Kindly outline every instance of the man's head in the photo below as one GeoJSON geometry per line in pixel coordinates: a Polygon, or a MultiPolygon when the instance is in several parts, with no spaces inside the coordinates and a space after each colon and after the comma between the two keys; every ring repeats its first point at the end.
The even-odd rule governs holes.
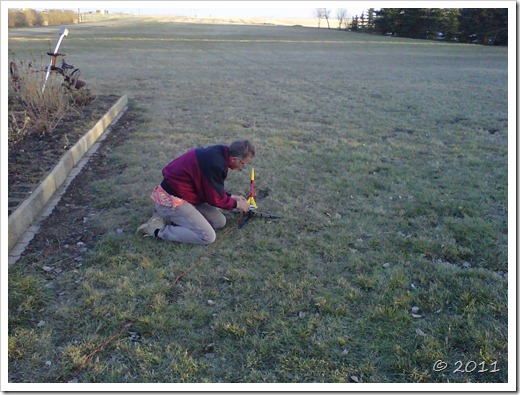
{"type": "Polygon", "coordinates": [[[239,169],[249,163],[253,158],[255,154],[255,149],[253,145],[247,140],[238,140],[233,142],[229,146],[229,168],[234,169],[239,169]]]}

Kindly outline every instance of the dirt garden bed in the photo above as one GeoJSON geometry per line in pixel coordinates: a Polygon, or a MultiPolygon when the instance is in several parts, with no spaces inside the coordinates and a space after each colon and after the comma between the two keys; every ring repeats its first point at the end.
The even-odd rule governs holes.
{"type": "MultiPolygon", "coordinates": [[[[133,132],[135,113],[130,105],[117,123],[111,126],[111,131],[80,173],[81,177],[76,177],[67,188],[51,215],[42,221],[39,231],[25,249],[22,255],[34,256],[29,260],[34,265],[43,266],[48,269],[47,276],[49,280],[63,272],[81,264],[82,257],[97,237],[98,231],[89,220],[96,214],[93,203],[97,199],[90,193],[89,186],[93,181],[103,179],[114,170],[113,165],[106,160],[106,153],[113,147],[124,142],[127,135],[133,132]]],[[[71,118],[58,128],[57,134],[45,139],[29,139],[16,145],[17,150],[38,149],[39,154],[33,156],[46,154],[38,165],[40,170],[30,168],[31,161],[18,159],[21,155],[16,156],[12,166],[22,173],[17,175],[10,166],[9,173],[10,190],[12,180],[20,185],[26,184],[28,189],[35,187],[57,163],[65,151],[59,143],[60,136],[67,134],[72,145],[88,131],[92,125],[104,115],[117,100],[119,96],[103,96],[92,102],[92,106],[83,110],[83,120],[75,122],[71,118]],[[74,125],[74,129],[67,129],[66,125],[74,125]],[[42,140],[44,148],[38,147],[42,140]],[[25,167],[30,169],[24,174],[25,167]]]]}
{"type": "Polygon", "coordinates": [[[8,197],[9,215],[30,195],[56,165],[65,152],[71,148],[111,107],[119,98],[115,95],[96,96],[89,104],[77,108],[74,112],[70,112],[57,126],[50,134],[41,134],[29,133],[21,140],[14,142],[9,142],[8,153],[8,197]]]}

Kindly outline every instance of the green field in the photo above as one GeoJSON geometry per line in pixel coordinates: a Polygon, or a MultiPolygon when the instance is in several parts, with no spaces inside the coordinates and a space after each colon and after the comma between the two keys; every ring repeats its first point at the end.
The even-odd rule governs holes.
{"type": "MultiPolygon", "coordinates": [[[[155,383],[507,383],[508,373],[508,48],[449,44],[298,27],[242,26],[158,23],[149,19],[70,27],[61,49],[95,94],[128,95],[131,133],[104,151],[106,176],[83,186],[97,234],[94,245],[89,245],[81,266],[72,265],[51,280],[42,269],[65,251],[56,240],[48,240],[58,254],[44,259],[30,252],[9,269],[9,376],[15,382],[155,383]],[[218,231],[216,248],[161,242],[133,233],[153,211],[149,194],[161,180],[162,167],[190,147],[226,143],[239,138],[250,138],[257,148],[254,164],[257,190],[268,196],[258,201],[259,210],[283,216],[280,221],[255,220],[242,229],[218,231]],[[144,308],[131,326],[82,366],[81,361],[144,308]],[[200,258],[201,263],[170,290],[153,297],[200,258]],[[439,359],[449,366],[440,372],[433,368],[439,359]]],[[[37,58],[55,45],[58,28],[9,30],[9,51],[20,59],[37,58]]],[[[250,169],[228,175],[228,191],[247,194],[250,169]]],[[[228,230],[239,217],[228,212],[228,230]]]]}

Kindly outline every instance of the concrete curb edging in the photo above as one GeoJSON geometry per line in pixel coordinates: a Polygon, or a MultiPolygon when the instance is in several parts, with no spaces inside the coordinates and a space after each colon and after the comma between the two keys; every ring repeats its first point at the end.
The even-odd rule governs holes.
{"type": "Polygon", "coordinates": [[[106,129],[126,106],[128,101],[126,94],[120,98],[100,120],[68,151],[62,157],[56,166],[31,194],[8,218],[8,250],[10,251],[17,243],[20,238],[33,222],[56,191],[63,183],[71,171],[79,162],[83,156],[98,139],[106,129]]]}

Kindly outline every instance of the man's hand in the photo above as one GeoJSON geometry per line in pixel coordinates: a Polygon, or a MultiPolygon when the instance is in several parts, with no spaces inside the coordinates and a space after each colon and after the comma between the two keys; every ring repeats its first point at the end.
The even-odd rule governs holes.
{"type": "Polygon", "coordinates": [[[249,211],[249,208],[250,206],[248,202],[244,197],[235,195],[230,196],[237,202],[237,209],[241,210],[241,211],[245,212],[249,211]]]}

